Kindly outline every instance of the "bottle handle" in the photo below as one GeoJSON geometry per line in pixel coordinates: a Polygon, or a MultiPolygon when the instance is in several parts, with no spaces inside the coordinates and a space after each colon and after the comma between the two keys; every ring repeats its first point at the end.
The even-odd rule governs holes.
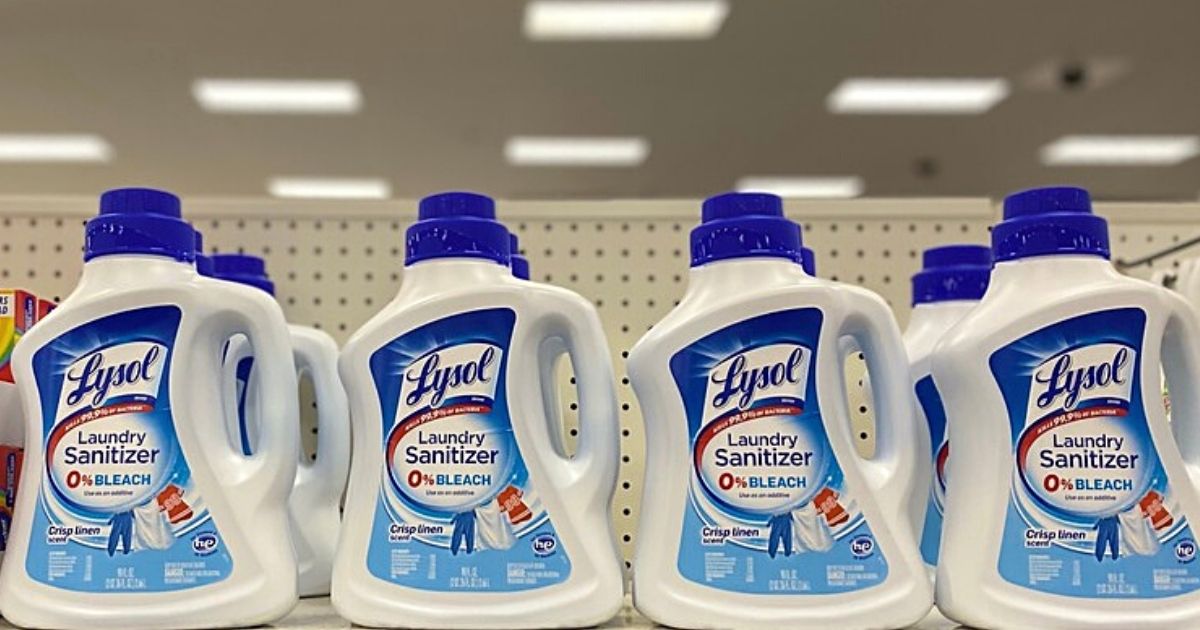
{"type": "Polygon", "coordinates": [[[919,503],[922,507],[931,472],[929,458],[923,455],[930,450],[928,433],[918,420],[908,361],[898,326],[886,304],[874,294],[849,293],[850,315],[845,319],[839,336],[849,336],[857,343],[863,354],[871,380],[875,421],[875,456],[864,462],[868,478],[881,502],[889,504],[887,513],[910,514],[919,503]]]}
{"type": "Polygon", "coordinates": [[[298,453],[297,483],[318,483],[323,487],[322,494],[340,497],[348,479],[350,459],[350,432],[348,399],[337,371],[338,347],[330,336],[318,330],[300,326],[289,326],[297,374],[306,371],[313,385],[317,412],[317,452],[315,461],[309,461],[302,452],[298,453]]]}
{"type": "Polygon", "coordinates": [[[551,337],[542,341],[539,347],[539,380],[541,387],[543,405],[548,423],[547,427],[554,450],[560,457],[567,457],[567,447],[565,438],[563,434],[562,409],[557,380],[557,366],[559,359],[567,352],[560,337],[551,337]]]}
{"type": "MultiPolygon", "coordinates": [[[[297,386],[287,325],[282,312],[274,301],[250,288],[216,283],[208,289],[222,292],[212,317],[206,322],[207,347],[222,348],[227,341],[238,335],[244,335],[256,359],[250,386],[258,393],[250,403],[256,406],[249,415],[256,418],[257,439],[253,455],[245,455],[231,444],[227,450],[231,473],[223,477],[225,483],[236,491],[260,498],[273,496],[286,497],[295,476],[299,445],[297,386]]],[[[225,377],[225,361],[220,360],[221,379],[225,377]]]]}
{"type": "Polygon", "coordinates": [[[1166,375],[1171,407],[1171,417],[1170,428],[1193,485],[1200,485],[1200,392],[1193,385],[1200,381],[1200,322],[1195,311],[1183,298],[1172,292],[1164,292],[1169,305],[1168,315],[1162,339],[1161,352],[1162,366],[1166,375]],[[1171,387],[1172,381],[1177,386],[1171,387]]]}
{"type": "MultiPolygon", "coordinates": [[[[579,435],[575,457],[568,458],[561,454],[557,459],[580,497],[609,496],[614,492],[618,473],[620,451],[615,387],[610,355],[603,329],[594,307],[575,294],[559,295],[557,291],[543,291],[532,298],[537,311],[530,322],[534,347],[524,354],[537,362],[534,370],[514,372],[544,376],[551,373],[554,361],[563,354],[569,357],[574,368],[579,412],[579,435]]],[[[523,413],[549,414],[543,383],[532,383],[533,379],[526,379],[535,390],[519,399],[538,400],[535,409],[524,409],[523,413]]],[[[539,425],[545,429],[538,443],[549,452],[555,452],[557,428],[551,426],[552,418],[545,416],[539,425]]]]}

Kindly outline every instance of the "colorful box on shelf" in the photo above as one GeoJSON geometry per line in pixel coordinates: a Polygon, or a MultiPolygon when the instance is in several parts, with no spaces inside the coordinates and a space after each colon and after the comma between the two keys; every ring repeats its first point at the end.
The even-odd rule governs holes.
{"type": "Polygon", "coordinates": [[[0,289],[0,382],[13,383],[12,369],[10,363],[12,351],[18,341],[33,325],[37,321],[39,312],[37,297],[30,292],[18,289],[0,289]]]}
{"type": "Polygon", "coordinates": [[[23,421],[10,363],[13,349],[22,336],[46,313],[53,307],[53,303],[38,299],[33,293],[20,289],[0,289],[0,491],[3,495],[3,500],[0,504],[0,553],[6,549],[13,508],[23,455],[21,446],[23,431],[23,421]]]}
{"type": "Polygon", "coordinates": [[[37,299],[37,314],[36,319],[39,321],[46,317],[49,313],[57,307],[57,303],[51,300],[40,298],[37,299]]]}
{"type": "Polygon", "coordinates": [[[0,552],[5,551],[15,503],[16,492],[20,479],[20,473],[23,460],[23,448],[12,445],[0,445],[0,490],[3,494],[3,501],[0,505],[0,552]]]}

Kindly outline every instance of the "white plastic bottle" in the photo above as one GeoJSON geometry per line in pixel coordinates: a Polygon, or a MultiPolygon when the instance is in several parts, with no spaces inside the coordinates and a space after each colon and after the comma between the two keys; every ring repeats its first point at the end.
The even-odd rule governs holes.
{"type": "MultiPolygon", "coordinates": [[[[545,412],[552,438],[552,442],[556,452],[563,456],[567,454],[566,438],[564,431],[559,391],[558,366],[566,350],[561,339],[553,336],[543,342],[539,351],[543,356],[539,361],[541,390],[545,412]]],[[[519,240],[515,234],[510,233],[510,266],[514,277],[521,280],[531,281],[531,271],[529,261],[520,251],[519,240]]]]}
{"type": "Polygon", "coordinates": [[[1120,275],[1110,263],[1106,221],[1092,213],[1087,191],[1074,188],[1046,188],[1011,195],[1004,203],[1004,219],[991,230],[995,266],[986,295],[937,345],[932,360],[933,377],[946,405],[953,445],[937,584],[938,605],[946,617],[979,628],[1191,628],[1200,626],[1200,571],[1192,522],[1200,513],[1196,468],[1200,463],[1200,402],[1194,384],[1200,380],[1200,326],[1182,299],[1167,290],[1120,275]],[[1160,365],[1171,383],[1174,422],[1168,424],[1159,396],[1160,365]]]}
{"type": "Polygon", "coordinates": [[[147,189],[118,189],[102,195],[99,215],[86,223],[85,265],[79,284],[54,313],[20,341],[14,358],[28,424],[23,479],[7,555],[0,573],[0,611],[16,626],[43,628],[208,628],[254,625],[283,617],[296,602],[295,565],[288,540],[284,503],[295,471],[297,429],[288,421],[296,415],[295,380],[283,316],[277,304],[259,292],[200,277],[194,268],[194,230],[180,218],[179,200],[168,193],[147,189]],[[248,458],[230,448],[222,423],[220,346],[233,334],[246,334],[268,366],[261,371],[263,433],[259,452],[248,458]]]}
{"type": "Polygon", "coordinates": [[[915,419],[906,359],[896,323],[882,298],[865,290],[811,277],[795,262],[800,246],[800,227],[783,218],[781,199],[772,195],[732,193],[706,200],[701,224],[692,231],[692,269],[682,302],[638,342],[630,354],[628,370],[646,422],[646,481],[634,568],[634,602],[638,609],[657,623],[682,628],[894,628],[917,622],[930,610],[932,599],[909,514],[912,497],[928,483],[929,463],[921,454],[926,432],[915,419]],[[869,461],[857,455],[851,434],[840,338],[849,336],[863,349],[880,399],[878,455],[869,461]]]}
{"type": "Polygon", "coordinates": [[[428,628],[528,628],[579,627],[602,623],[618,612],[622,599],[622,571],[609,517],[619,460],[618,429],[612,367],[596,309],[579,296],[566,290],[513,278],[510,269],[509,234],[497,221],[490,198],[470,193],[446,193],[422,199],[419,220],[408,229],[405,276],[398,296],[350,338],[342,351],[340,374],[350,396],[355,452],[331,595],[337,612],[355,623],[370,626],[428,628]],[[575,366],[580,412],[578,454],[569,459],[556,452],[539,380],[544,341],[559,338],[575,366]]]}
{"type": "Polygon", "coordinates": [[[931,459],[933,472],[921,528],[920,549],[932,580],[937,562],[941,533],[946,484],[946,465],[950,450],[948,440],[945,409],[930,372],[930,359],[937,341],[959,320],[976,305],[986,290],[991,268],[991,251],[986,245],[952,244],[927,249],[923,254],[923,268],[912,277],[913,305],[904,339],[920,414],[929,432],[931,450],[927,452],[931,459]]]}
{"type": "MultiPolygon", "coordinates": [[[[341,515],[341,502],[349,474],[350,456],[350,431],[348,401],[337,372],[338,346],[327,333],[312,327],[292,324],[288,326],[298,379],[306,375],[312,384],[316,408],[317,447],[315,459],[310,459],[301,452],[294,485],[288,504],[292,536],[298,567],[299,592],[301,597],[328,595],[341,515]]],[[[260,421],[256,417],[260,396],[254,375],[255,358],[243,337],[236,337],[225,354],[227,414],[238,421],[236,430],[245,453],[253,452],[258,439],[260,421]]],[[[265,261],[260,257],[243,254],[215,254],[210,257],[214,277],[260,289],[274,298],[274,284],[266,274],[265,261]]],[[[291,420],[299,424],[299,415],[291,420]]]]}

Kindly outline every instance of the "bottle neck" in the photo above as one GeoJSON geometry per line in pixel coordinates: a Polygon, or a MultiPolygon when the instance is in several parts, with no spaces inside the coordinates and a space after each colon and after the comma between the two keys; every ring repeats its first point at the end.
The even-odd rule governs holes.
{"type": "Polygon", "coordinates": [[[811,278],[804,271],[800,265],[788,259],[780,257],[752,257],[721,260],[690,269],[687,293],[691,297],[701,297],[708,294],[727,295],[731,289],[761,289],[773,286],[794,285],[798,279],[811,278]]]}
{"type": "Polygon", "coordinates": [[[198,273],[192,264],[164,256],[137,254],[117,254],[94,258],[84,264],[77,291],[88,291],[100,289],[125,288],[138,288],[156,284],[187,281],[198,277],[198,273]]]}
{"type": "Polygon", "coordinates": [[[1056,254],[1018,259],[996,263],[993,269],[989,284],[993,286],[1018,282],[1029,283],[1031,278],[1063,286],[1067,286],[1110,279],[1119,275],[1109,260],[1099,256],[1079,254],[1056,254]]]}
{"type": "Polygon", "coordinates": [[[488,259],[462,257],[464,258],[438,258],[421,261],[405,267],[402,292],[441,292],[468,284],[493,285],[498,282],[513,279],[510,268],[488,259]]]}

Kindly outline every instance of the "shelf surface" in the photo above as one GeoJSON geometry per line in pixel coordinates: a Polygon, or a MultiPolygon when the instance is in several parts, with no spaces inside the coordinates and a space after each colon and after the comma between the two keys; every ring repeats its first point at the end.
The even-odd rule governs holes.
{"type": "MultiPolygon", "coordinates": [[[[302,599],[293,611],[283,619],[266,627],[284,630],[340,630],[354,627],[334,611],[327,597],[302,599]]],[[[636,612],[628,602],[619,615],[601,628],[613,629],[646,629],[658,627],[636,612]]],[[[931,614],[913,628],[917,630],[948,630],[959,626],[946,619],[935,610],[931,614]]],[[[16,627],[0,619],[0,629],[10,629],[16,627]]]]}
{"type": "MultiPolygon", "coordinates": [[[[271,627],[289,630],[338,630],[352,627],[349,623],[337,615],[330,606],[328,598],[312,598],[302,600],[293,612],[285,618],[271,627]]],[[[647,629],[657,627],[630,607],[626,605],[618,616],[602,627],[613,629],[647,629]]],[[[943,617],[935,610],[914,628],[918,630],[948,630],[958,626],[943,617]]]]}

